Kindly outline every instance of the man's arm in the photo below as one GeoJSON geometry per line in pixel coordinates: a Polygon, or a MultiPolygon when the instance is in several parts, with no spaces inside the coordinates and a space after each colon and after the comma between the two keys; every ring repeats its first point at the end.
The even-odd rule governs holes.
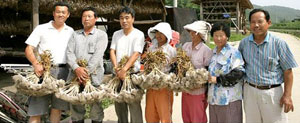
{"type": "Polygon", "coordinates": [[[88,78],[87,69],[83,67],[81,67],[78,65],[76,60],[77,60],[75,53],[75,41],[76,41],[74,37],[74,36],[76,32],[74,32],[69,41],[67,47],[66,56],[67,54],[67,62],[72,69],[75,73],[79,81],[79,82],[83,82],[88,78]]]}
{"type": "Polygon", "coordinates": [[[116,50],[112,49],[110,49],[110,59],[113,65],[114,69],[117,67],[116,53],[116,50]]]}
{"type": "Polygon", "coordinates": [[[284,71],[284,92],[282,98],[281,96],[280,105],[281,107],[284,106],[284,112],[287,113],[294,110],[292,99],[291,97],[292,93],[293,78],[293,74],[292,69],[288,69],[284,71]]]}
{"type": "Polygon", "coordinates": [[[130,57],[128,61],[124,67],[119,71],[118,72],[117,74],[120,79],[123,80],[125,79],[126,73],[129,69],[135,62],[141,54],[142,53],[136,52],[134,52],[130,57]]]}
{"type": "Polygon", "coordinates": [[[34,71],[37,76],[41,76],[42,75],[44,71],[42,70],[44,70],[43,66],[39,63],[34,54],[34,48],[33,46],[27,45],[26,49],[25,50],[25,54],[26,58],[30,61],[34,68],[34,71]]]}
{"type": "Polygon", "coordinates": [[[139,57],[139,56],[142,54],[138,52],[134,52],[130,57],[127,63],[126,64],[122,69],[125,69],[123,70],[128,71],[130,67],[132,67],[135,62],[139,57]]]}

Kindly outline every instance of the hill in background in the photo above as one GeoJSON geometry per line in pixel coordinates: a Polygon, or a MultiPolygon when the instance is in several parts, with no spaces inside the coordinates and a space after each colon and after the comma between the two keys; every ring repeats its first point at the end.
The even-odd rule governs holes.
{"type": "MultiPolygon", "coordinates": [[[[278,23],[287,21],[291,21],[297,18],[300,18],[300,10],[295,9],[287,7],[277,6],[262,6],[254,5],[254,8],[261,8],[268,11],[270,14],[272,23],[278,23]]],[[[246,12],[247,20],[248,18],[248,17],[250,10],[247,10],[246,12]]]]}

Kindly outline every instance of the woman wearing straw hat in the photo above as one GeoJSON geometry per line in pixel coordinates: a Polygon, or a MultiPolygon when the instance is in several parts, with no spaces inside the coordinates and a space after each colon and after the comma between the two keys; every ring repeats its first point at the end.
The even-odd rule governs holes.
{"type": "MultiPolygon", "coordinates": [[[[192,63],[196,69],[205,68],[208,66],[212,55],[212,52],[210,48],[204,43],[207,39],[208,35],[208,31],[211,29],[211,25],[208,23],[204,21],[196,21],[192,23],[184,26],[184,27],[189,33],[192,40],[192,42],[188,42],[183,45],[183,49],[187,54],[190,58],[192,63]]],[[[182,117],[184,122],[195,122],[200,123],[207,122],[207,118],[206,113],[205,111],[207,107],[206,94],[207,87],[202,87],[189,92],[182,92],[182,117]]]]}

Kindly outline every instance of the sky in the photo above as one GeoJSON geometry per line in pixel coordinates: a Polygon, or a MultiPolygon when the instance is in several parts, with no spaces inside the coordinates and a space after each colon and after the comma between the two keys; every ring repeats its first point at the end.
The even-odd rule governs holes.
{"type": "Polygon", "coordinates": [[[261,6],[265,6],[274,5],[288,7],[300,10],[300,0],[250,0],[252,4],[260,5],[261,6]]]}

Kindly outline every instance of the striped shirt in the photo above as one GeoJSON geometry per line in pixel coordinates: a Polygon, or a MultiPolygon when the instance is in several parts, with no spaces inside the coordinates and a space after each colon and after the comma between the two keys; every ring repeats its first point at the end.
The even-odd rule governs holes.
{"type": "Polygon", "coordinates": [[[258,85],[270,85],[279,84],[283,83],[283,74],[284,70],[294,68],[298,66],[286,42],[276,37],[268,32],[267,35],[264,40],[261,44],[257,44],[254,40],[253,34],[248,37],[244,38],[240,43],[239,45],[239,49],[243,56],[245,63],[245,69],[246,75],[245,80],[253,84],[258,85]]]}

